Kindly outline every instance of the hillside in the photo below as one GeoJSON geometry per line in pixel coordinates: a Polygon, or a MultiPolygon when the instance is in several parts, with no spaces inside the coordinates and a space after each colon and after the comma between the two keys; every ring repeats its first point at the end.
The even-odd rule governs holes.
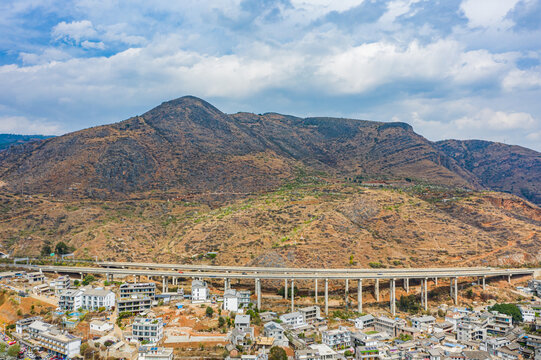
{"type": "Polygon", "coordinates": [[[538,152],[526,148],[487,141],[473,140],[462,141],[454,140],[436,142],[438,148],[457,161],[460,166],[475,175],[483,186],[490,189],[512,193],[523,197],[537,204],[541,204],[541,157],[538,152]]]}
{"type": "Polygon", "coordinates": [[[491,192],[450,191],[445,188],[429,186],[412,186],[401,189],[365,187],[354,183],[337,183],[311,182],[309,177],[298,177],[296,182],[275,191],[230,202],[224,206],[212,208],[204,202],[190,201],[145,200],[111,201],[81,200],[66,201],[52,197],[19,197],[4,195],[0,197],[0,235],[4,247],[13,250],[14,254],[38,255],[43,242],[50,241],[53,245],[61,240],[77,248],[76,257],[113,260],[254,265],[272,266],[365,267],[376,264],[384,266],[501,265],[535,264],[541,262],[541,209],[515,196],[491,192]],[[206,259],[207,252],[218,252],[215,259],[206,259]]]}
{"type": "Polygon", "coordinates": [[[0,134],[0,151],[4,150],[12,145],[21,144],[28,142],[41,140],[46,139],[53,136],[35,135],[27,135],[5,134],[0,134]]]}
{"type": "Polygon", "coordinates": [[[414,132],[409,125],[402,123],[384,123],[346,119],[320,118],[299,118],[271,113],[262,115],[242,113],[227,115],[200,99],[192,97],[185,97],[162,104],[142,115],[114,124],[87,129],[37,143],[24,144],[0,153],[0,178],[8,190],[29,193],[51,193],[56,195],[110,199],[156,196],[181,196],[194,193],[217,192],[235,195],[272,190],[292,179],[299,168],[317,172],[332,178],[357,177],[409,178],[439,184],[480,188],[478,180],[430,142],[414,132]]]}

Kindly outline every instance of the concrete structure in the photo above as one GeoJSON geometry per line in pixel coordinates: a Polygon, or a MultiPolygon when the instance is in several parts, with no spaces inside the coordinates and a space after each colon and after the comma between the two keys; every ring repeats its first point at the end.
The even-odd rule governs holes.
{"type": "Polygon", "coordinates": [[[430,331],[432,330],[432,326],[435,324],[436,320],[433,316],[428,315],[424,315],[426,316],[413,317],[410,319],[412,323],[412,327],[419,330],[430,331]]]}
{"type": "Polygon", "coordinates": [[[58,329],[54,326],[37,320],[30,324],[27,330],[30,338],[37,342],[39,346],[45,349],[48,353],[67,358],[72,358],[79,355],[80,351],[81,339],[66,332],[58,329]]]}
{"type": "Polygon", "coordinates": [[[371,314],[367,314],[354,319],[353,320],[355,328],[360,329],[364,329],[368,327],[372,327],[374,326],[375,318],[371,314]]]}
{"type": "Polygon", "coordinates": [[[456,328],[457,338],[458,342],[477,341],[483,341],[486,339],[487,335],[486,329],[483,327],[469,323],[459,323],[456,328]]]}
{"type": "Polygon", "coordinates": [[[401,322],[395,319],[388,318],[388,317],[381,316],[376,318],[375,317],[374,326],[375,330],[379,332],[385,332],[391,336],[391,337],[395,337],[397,333],[397,329],[401,322]]]}
{"type": "Polygon", "coordinates": [[[138,352],[138,360],[173,360],[173,348],[158,347],[144,346],[140,346],[138,352]]]}
{"type": "Polygon", "coordinates": [[[199,280],[193,280],[191,286],[192,303],[202,303],[208,301],[209,297],[209,290],[207,285],[205,281],[199,280]]]}
{"type": "Polygon", "coordinates": [[[81,305],[83,309],[95,311],[101,308],[108,310],[115,306],[115,294],[111,290],[107,290],[102,288],[95,288],[93,289],[82,289],[82,305],[81,305]]]}
{"type": "Polygon", "coordinates": [[[304,323],[310,324],[311,323],[315,321],[319,318],[321,317],[320,312],[320,308],[317,306],[308,306],[310,307],[299,308],[298,311],[299,312],[303,315],[304,319],[304,323]]]}
{"type": "Polygon", "coordinates": [[[270,337],[274,338],[273,346],[288,346],[289,342],[287,338],[284,333],[284,328],[279,324],[272,321],[265,324],[264,323],[263,334],[266,337],[270,337]]]}
{"type": "Polygon", "coordinates": [[[43,283],[45,280],[45,275],[41,272],[32,272],[26,274],[26,278],[30,284],[41,283],[43,283]]]}
{"type": "Polygon", "coordinates": [[[340,327],[339,329],[328,330],[326,331],[322,331],[322,343],[334,349],[343,349],[351,346],[351,333],[348,329],[340,327]]]}
{"type": "Polygon", "coordinates": [[[246,307],[250,304],[251,300],[250,301],[251,292],[248,290],[239,290],[241,291],[237,291],[238,299],[239,303],[239,307],[246,307]]]}
{"type": "Polygon", "coordinates": [[[128,298],[122,298],[117,300],[117,309],[118,313],[126,312],[130,312],[136,314],[138,314],[146,310],[151,308],[153,300],[147,296],[141,296],[133,295],[128,298]]]}
{"type": "Polygon", "coordinates": [[[237,291],[233,289],[228,289],[224,291],[223,300],[223,309],[229,311],[238,312],[239,306],[239,299],[237,291]]]}
{"type": "Polygon", "coordinates": [[[297,312],[288,313],[284,314],[279,317],[283,324],[285,324],[294,328],[306,325],[305,318],[303,313],[299,311],[295,311],[297,312]]]}
{"type": "Polygon", "coordinates": [[[317,359],[320,360],[333,360],[338,359],[340,358],[339,354],[327,345],[325,344],[314,344],[309,346],[310,349],[313,350],[317,351],[318,356],[317,359]]]}
{"type": "Polygon", "coordinates": [[[146,341],[150,343],[158,343],[163,337],[163,332],[164,324],[161,318],[149,318],[137,317],[133,319],[132,328],[132,337],[137,340],[141,342],[146,341]]]}
{"type": "Polygon", "coordinates": [[[60,292],[58,299],[59,299],[58,306],[62,311],[73,311],[77,310],[82,307],[82,291],[74,289],[67,289],[60,292]]]}
{"type": "Polygon", "coordinates": [[[127,298],[133,295],[145,296],[149,297],[154,300],[156,295],[156,284],[148,282],[149,283],[125,283],[119,286],[119,294],[120,298],[127,298]]]}
{"type": "Polygon", "coordinates": [[[102,335],[104,335],[108,333],[114,329],[114,325],[111,323],[105,321],[99,320],[92,320],[89,325],[90,333],[102,335]]]}
{"type": "Polygon", "coordinates": [[[35,316],[35,317],[24,318],[17,321],[16,324],[16,333],[18,334],[22,334],[27,331],[28,327],[35,321],[41,321],[43,317],[39,316],[35,316]]]}
{"type": "Polygon", "coordinates": [[[56,279],[52,280],[49,284],[50,288],[56,293],[54,294],[58,294],[64,290],[69,289],[71,285],[70,284],[70,278],[67,276],[61,276],[56,279]]]}

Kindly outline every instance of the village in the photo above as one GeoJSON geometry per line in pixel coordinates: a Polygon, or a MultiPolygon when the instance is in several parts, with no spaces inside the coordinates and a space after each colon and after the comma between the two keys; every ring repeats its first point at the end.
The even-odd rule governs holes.
{"type": "MultiPolygon", "coordinates": [[[[180,279],[171,288],[154,281],[140,282],[128,277],[114,281],[88,275],[81,279],[73,279],[65,275],[51,275],[40,272],[10,271],[0,273],[3,303],[0,314],[6,311],[5,306],[19,307],[16,318],[2,319],[4,326],[2,351],[7,352],[13,347],[20,358],[57,360],[67,358],[115,358],[153,360],[170,360],[174,358],[194,357],[238,359],[262,359],[286,358],[299,360],[356,359],[541,359],[541,281],[531,279],[506,291],[518,294],[516,303],[499,304],[493,299],[486,302],[476,301],[464,306],[434,302],[425,312],[413,295],[402,296],[398,302],[399,313],[395,316],[376,303],[363,313],[358,313],[339,295],[331,295],[332,310],[327,317],[310,297],[282,288],[276,293],[264,292],[265,306],[259,309],[249,286],[240,282],[234,286],[227,281],[221,289],[218,284],[197,279],[180,279]],[[288,297],[297,296],[297,306],[291,309],[288,297]],[[21,311],[21,305],[33,301],[29,311],[21,311]]],[[[481,285],[472,283],[472,290],[466,290],[467,294],[477,290],[481,285]]],[[[494,285],[492,292],[501,290],[494,285]]]]}

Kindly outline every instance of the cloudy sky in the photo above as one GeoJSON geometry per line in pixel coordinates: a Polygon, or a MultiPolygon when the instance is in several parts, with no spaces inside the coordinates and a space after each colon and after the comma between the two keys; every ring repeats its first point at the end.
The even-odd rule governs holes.
{"type": "Polygon", "coordinates": [[[189,94],[204,98],[225,112],[249,111],[259,113],[272,111],[302,116],[323,115],[410,123],[417,132],[432,140],[447,138],[494,140],[541,150],[541,0],[393,0],[389,1],[317,0],[224,0],[208,2],[201,0],[71,0],[2,0],[0,7],[0,132],[58,134],[96,125],[114,122],[143,113],[161,102],[189,94]]]}

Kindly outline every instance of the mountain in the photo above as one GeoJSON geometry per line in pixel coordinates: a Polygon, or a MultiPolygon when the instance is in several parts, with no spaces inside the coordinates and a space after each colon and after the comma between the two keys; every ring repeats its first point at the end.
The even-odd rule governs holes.
{"type": "Polygon", "coordinates": [[[477,140],[469,140],[463,141],[455,140],[437,141],[436,146],[442,151],[457,161],[462,168],[475,175],[481,185],[489,189],[506,192],[518,195],[536,204],[541,204],[541,157],[538,152],[523,147],[493,142],[477,140]]]}
{"type": "Polygon", "coordinates": [[[0,151],[7,149],[10,146],[16,144],[20,144],[32,141],[36,141],[46,139],[53,136],[35,135],[27,135],[5,134],[0,134],[0,151]]]}
{"type": "Polygon", "coordinates": [[[429,141],[414,132],[409,125],[402,123],[385,123],[346,119],[322,118],[300,118],[272,113],[261,115],[242,113],[227,115],[201,99],[190,97],[183,97],[160,105],[146,113],[115,124],[91,128],[38,142],[24,144],[0,153],[0,178],[10,190],[23,188],[25,192],[105,198],[120,198],[143,192],[170,192],[184,194],[209,192],[248,193],[272,189],[294,178],[299,169],[306,169],[333,177],[367,177],[409,178],[453,186],[480,187],[477,179],[429,141]]]}

